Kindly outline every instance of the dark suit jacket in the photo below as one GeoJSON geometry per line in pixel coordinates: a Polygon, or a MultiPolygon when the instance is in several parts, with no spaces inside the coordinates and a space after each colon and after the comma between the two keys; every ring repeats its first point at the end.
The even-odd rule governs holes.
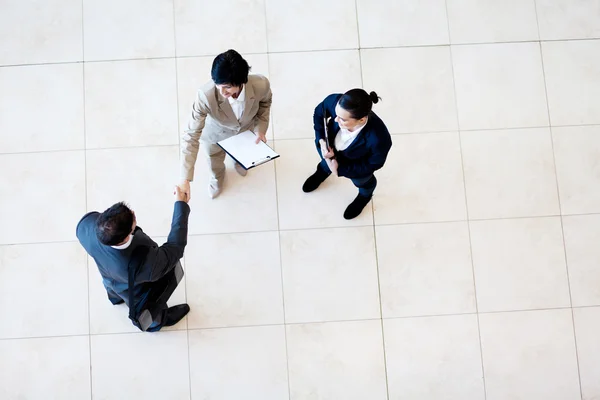
{"type": "Polygon", "coordinates": [[[147,246],[149,250],[145,261],[138,271],[135,282],[134,293],[139,309],[144,306],[151,288],[170,272],[184,253],[184,249],[187,243],[188,219],[190,208],[185,202],[180,201],[175,203],[171,229],[166,243],[160,246],[144,233],[141,228],[136,227],[131,245],[127,249],[119,250],[100,243],[96,235],[96,221],[101,213],[91,212],[85,215],[77,225],[76,234],[80,242],[87,252],[96,262],[104,284],[108,291],[112,291],[129,305],[128,280],[128,266],[133,250],[140,246],[147,246]]]}
{"type": "MultiPolygon", "coordinates": [[[[348,148],[342,151],[334,151],[338,165],[338,175],[350,178],[361,178],[368,177],[383,166],[392,145],[391,137],[383,121],[372,111],[368,117],[368,121],[357,137],[348,148]]],[[[315,139],[317,150],[322,157],[319,143],[319,139],[325,139],[324,124],[324,112],[331,119],[328,125],[329,147],[334,148],[335,137],[340,130],[339,125],[334,121],[336,117],[335,108],[342,94],[331,94],[315,108],[313,117],[314,121],[315,139]]]]}

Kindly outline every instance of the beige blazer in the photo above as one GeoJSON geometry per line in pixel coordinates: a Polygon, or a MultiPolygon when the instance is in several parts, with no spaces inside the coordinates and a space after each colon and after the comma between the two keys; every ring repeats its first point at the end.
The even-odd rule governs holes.
{"type": "Polygon", "coordinates": [[[244,110],[240,121],[238,121],[227,98],[222,96],[212,80],[199,89],[192,110],[191,116],[182,138],[181,147],[181,178],[192,181],[194,176],[194,169],[200,145],[200,140],[212,144],[247,130],[266,133],[269,123],[272,94],[268,79],[261,75],[249,75],[245,90],[244,110]]]}

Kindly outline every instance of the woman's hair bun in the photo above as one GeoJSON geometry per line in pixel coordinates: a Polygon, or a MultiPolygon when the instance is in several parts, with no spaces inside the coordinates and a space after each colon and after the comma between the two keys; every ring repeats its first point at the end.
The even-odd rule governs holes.
{"type": "Polygon", "coordinates": [[[369,96],[371,100],[374,104],[377,104],[381,98],[378,96],[376,92],[372,91],[369,94],[369,96]]]}

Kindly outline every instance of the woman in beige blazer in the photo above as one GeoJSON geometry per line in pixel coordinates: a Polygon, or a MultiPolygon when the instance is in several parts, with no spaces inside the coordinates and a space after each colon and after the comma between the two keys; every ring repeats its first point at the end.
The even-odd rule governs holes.
{"type": "MultiPolygon", "coordinates": [[[[266,143],[266,132],[268,127],[272,95],[268,79],[260,75],[249,75],[250,65],[234,50],[230,50],[217,56],[213,62],[211,73],[212,80],[199,89],[192,109],[192,113],[181,143],[181,188],[190,195],[190,183],[194,178],[194,169],[200,147],[202,147],[207,159],[211,173],[208,188],[209,196],[214,199],[222,192],[225,175],[225,152],[215,143],[247,130],[253,131],[257,136],[257,143],[261,140],[266,143]]],[[[244,177],[247,172],[241,165],[235,163],[235,170],[244,177]]]]}

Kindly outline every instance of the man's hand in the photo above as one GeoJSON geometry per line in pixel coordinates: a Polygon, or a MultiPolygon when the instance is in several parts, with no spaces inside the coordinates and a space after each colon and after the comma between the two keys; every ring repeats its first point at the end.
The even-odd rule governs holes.
{"type": "Polygon", "coordinates": [[[255,142],[257,145],[261,140],[263,143],[267,143],[266,133],[257,132],[259,133],[256,134],[257,138],[255,142]]]}
{"type": "Polygon", "coordinates": [[[320,139],[319,143],[321,147],[321,151],[323,158],[328,159],[333,159],[334,155],[334,153],[327,145],[324,139],[320,139]]]}
{"type": "Polygon", "coordinates": [[[336,161],[338,160],[325,158],[327,164],[329,168],[334,176],[338,177],[338,162],[336,161]]]}
{"type": "Polygon", "coordinates": [[[187,203],[189,202],[191,198],[191,194],[189,182],[188,180],[183,180],[180,184],[175,186],[174,196],[175,194],[176,201],[183,201],[187,203]]]}

